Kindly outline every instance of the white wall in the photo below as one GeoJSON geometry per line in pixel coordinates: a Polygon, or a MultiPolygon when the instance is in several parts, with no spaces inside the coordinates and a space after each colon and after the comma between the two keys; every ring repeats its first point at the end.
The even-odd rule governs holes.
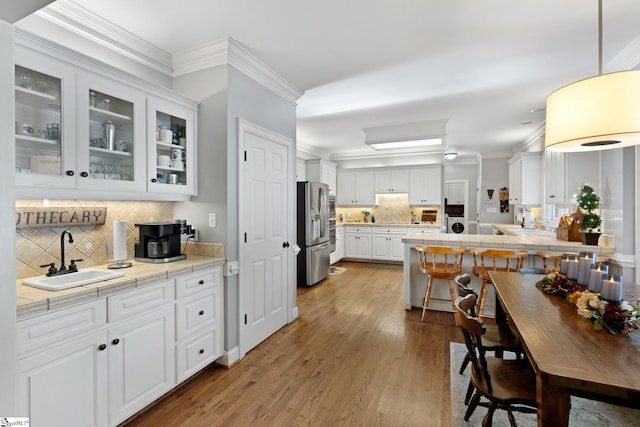
{"type": "MultiPolygon", "coordinates": [[[[295,106],[231,66],[224,65],[174,79],[173,89],[201,102],[199,115],[198,196],[187,202],[174,204],[174,216],[187,219],[201,230],[200,241],[224,243],[226,260],[237,260],[239,252],[238,167],[237,118],[242,118],[295,140],[296,132],[296,119],[295,106]],[[207,229],[205,219],[210,211],[218,214],[218,228],[207,229]]],[[[238,276],[230,276],[225,279],[225,350],[229,351],[238,346],[239,310],[238,276]]],[[[292,183],[295,179],[295,150],[290,167],[292,183]]]]}
{"type": "Polygon", "coordinates": [[[509,157],[502,157],[498,158],[483,158],[482,163],[482,181],[480,195],[480,207],[479,222],[492,224],[495,223],[513,223],[513,212],[504,213],[500,213],[499,198],[499,189],[505,187],[509,188],[508,165],[508,161],[509,157]],[[484,201],[487,197],[487,189],[494,189],[494,192],[491,204],[487,205],[484,201]],[[487,212],[488,208],[497,208],[497,213],[487,212]]]}
{"type": "Polygon", "coordinates": [[[0,241],[9,243],[0,245],[0,285],[0,343],[0,416],[15,416],[15,363],[16,289],[14,285],[16,276],[15,265],[15,165],[15,148],[13,135],[14,125],[14,101],[13,30],[12,25],[0,20],[0,83],[0,97],[3,101],[0,105],[0,144],[3,154],[3,166],[0,171],[0,241]]]}

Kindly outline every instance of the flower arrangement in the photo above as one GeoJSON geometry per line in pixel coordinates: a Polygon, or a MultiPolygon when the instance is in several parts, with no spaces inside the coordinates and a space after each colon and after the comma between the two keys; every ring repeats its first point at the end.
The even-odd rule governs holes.
{"type": "Polygon", "coordinates": [[[638,321],[640,314],[640,307],[634,306],[627,301],[611,302],[601,299],[599,293],[590,291],[583,286],[574,283],[563,275],[553,272],[546,276],[536,283],[545,293],[564,296],[571,303],[576,306],[578,315],[594,321],[594,329],[599,330],[605,329],[612,334],[627,334],[639,328],[638,321]]]}

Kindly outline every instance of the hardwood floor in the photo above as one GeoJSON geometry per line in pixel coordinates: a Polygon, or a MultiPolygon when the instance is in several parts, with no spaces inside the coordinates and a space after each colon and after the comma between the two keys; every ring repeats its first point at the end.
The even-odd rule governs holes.
{"type": "Polygon", "coordinates": [[[420,322],[420,310],[405,311],[402,302],[402,270],[396,269],[367,267],[365,263],[344,262],[336,265],[348,268],[345,273],[331,276],[312,288],[298,288],[299,318],[276,333],[247,354],[244,359],[229,369],[216,366],[209,367],[123,425],[128,427],[145,426],[450,426],[449,341],[461,342],[461,335],[455,328],[452,313],[429,312],[425,322],[420,322]]]}

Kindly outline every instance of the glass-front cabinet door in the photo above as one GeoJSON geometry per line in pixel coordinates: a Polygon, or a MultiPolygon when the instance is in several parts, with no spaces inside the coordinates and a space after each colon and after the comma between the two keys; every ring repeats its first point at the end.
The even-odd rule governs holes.
{"type": "Polygon", "coordinates": [[[75,72],[62,64],[42,56],[37,56],[27,51],[16,49],[15,62],[15,152],[16,184],[20,186],[72,187],[76,186],[75,119],[74,103],[75,85],[75,72]]]}
{"type": "Polygon", "coordinates": [[[148,128],[147,132],[148,140],[148,191],[176,194],[191,195],[196,195],[195,179],[196,175],[195,137],[196,110],[158,98],[148,98],[148,128]]]}
{"type": "Polygon", "coordinates": [[[84,74],[79,76],[78,119],[79,123],[78,142],[78,187],[84,189],[98,189],[108,191],[142,191],[146,189],[144,180],[146,156],[145,125],[145,97],[143,93],[133,88],[97,76],[84,74]]]}

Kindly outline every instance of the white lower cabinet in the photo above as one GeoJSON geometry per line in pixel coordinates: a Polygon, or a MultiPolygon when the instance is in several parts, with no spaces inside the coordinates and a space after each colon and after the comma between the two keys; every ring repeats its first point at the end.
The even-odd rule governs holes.
{"type": "Polygon", "coordinates": [[[402,242],[402,238],[407,234],[407,230],[403,228],[374,228],[372,238],[372,258],[376,260],[403,261],[404,252],[404,245],[402,242]]]}
{"type": "Polygon", "coordinates": [[[18,360],[17,364],[18,378],[18,416],[29,417],[31,427],[58,425],[68,427],[108,426],[108,389],[107,366],[108,361],[107,346],[107,330],[101,330],[47,350],[18,360]]]}
{"type": "Polygon", "coordinates": [[[354,228],[350,227],[346,229],[345,256],[349,258],[371,259],[371,232],[370,227],[362,227],[354,228]]]}
{"type": "Polygon", "coordinates": [[[336,229],[336,242],[335,240],[336,249],[334,253],[334,258],[332,261],[332,264],[341,260],[345,257],[345,235],[343,226],[337,226],[336,229]]]}
{"type": "Polygon", "coordinates": [[[78,426],[116,426],[222,355],[223,343],[221,266],[203,271],[145,286],[79,305],[19,321],[17,325],[17,370],[18,416],[29,417],[32,427],[46,427],[51,425],[78,426]]]}
{"type": "Polygon", "coordinates": [[[111,425],[116,425],[128,418],[173,388],[176,384],[175,373],[175,354],[173,349],[174,337],[174,311],[172,305],[167,305],[162,308],[117,324],[109,329],[109,372],[111,425]]]}
{"type": "Polygon", "coordinates": [[[176,326],[176,341],[177,380],[179,384],[221,356],[223,352],[222,319],[223,308],[221,267],[216,269],[194,274],[177,279],[176,326]]]}

